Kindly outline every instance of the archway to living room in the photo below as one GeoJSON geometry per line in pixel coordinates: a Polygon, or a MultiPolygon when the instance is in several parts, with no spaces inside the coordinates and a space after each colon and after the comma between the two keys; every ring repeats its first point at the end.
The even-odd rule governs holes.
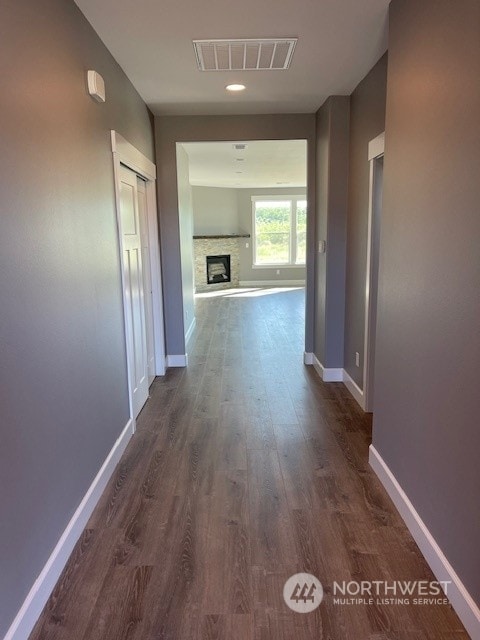
{"type": "MultiPolygon", "coordinates": [[[[307,248],[307,146],[306,140],[279,140],[273,141],[199,142],[177,144],[178,209],[181,246],[185,338],[188,352],[192,352],[191,339],[199,330],[202,321],[202,336],[208,335],[208,328],[213,328],[211,312],[217,317],[225,310],[247,312],[252,323],[247,333],[251,352],[271,341],[273,350],[282,343],[284,348],[301,358],[305,340],[305,291],[307,248]]],[[[248,320],[237,315],[239,325],[248,324],[248,320]]]]}

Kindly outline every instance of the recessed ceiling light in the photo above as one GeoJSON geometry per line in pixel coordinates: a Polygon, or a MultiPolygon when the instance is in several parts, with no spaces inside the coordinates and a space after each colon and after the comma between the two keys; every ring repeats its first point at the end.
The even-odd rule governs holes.
{"type": "Polygon", "coordinates": [[[233,92],[238,92],[242,91],[246,89],[246,86],[242,84],[230,84],[226,86],[226,88],[227,90],[233,92]]]}

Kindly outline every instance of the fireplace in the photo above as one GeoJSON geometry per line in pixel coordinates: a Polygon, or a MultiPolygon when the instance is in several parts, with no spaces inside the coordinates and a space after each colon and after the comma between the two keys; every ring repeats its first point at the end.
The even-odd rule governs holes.
{"type": "Polygon", "coordinates": [[[200,293],[211,292],[215,290],[229,289],[239,286],[240,262],[240,241],[238,237],[222,236],[193,236],[195,270],[194,274],[195,292],[200,293]],[[210,269],[211,280],[208,276],[208,266],[210,262],[221,263],[220,267],[210,269]]]}
{"type": "Polygon", "coordinates": [[[214,284],[230,282],[231,280],[231,276],[230,255],[219,255],[215,256],[206,256],[207,284],[214,284]]]}

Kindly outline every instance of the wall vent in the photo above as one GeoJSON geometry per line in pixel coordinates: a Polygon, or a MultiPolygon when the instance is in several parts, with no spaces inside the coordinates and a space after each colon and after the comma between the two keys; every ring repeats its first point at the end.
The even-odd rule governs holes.
{"type": "Polygon", "coordinates": [[[199,71],[262,70],[283,70],[289,68],[298,38],[283,38],[281,39],[256,39],[234,40],[194,40],[193,44],[199,71]]]}

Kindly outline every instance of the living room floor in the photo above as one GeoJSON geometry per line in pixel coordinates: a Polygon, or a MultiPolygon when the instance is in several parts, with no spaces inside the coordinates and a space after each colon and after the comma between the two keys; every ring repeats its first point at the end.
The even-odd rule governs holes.
{"type": "Polygon", "coordinates": [[[342,383],[323,383],[312,368],[304,366],[304,289],[242,289],[196,299],[197,327],[189,345],[189,366],[185,369],[169,369],[165,377],[154,380],[150,398],[139,417],[136,431],[32,634],[30,640],[158,640],[162,639],[289,640],[433,640],[469,638],[450,606],[334,604],[333,583],[366,580],[434,580],[432,573],[367,461],[371,435],[371,416],[363,413],[342,383]],[[300,571],[314,574],[323,585],[324,599],[315,611],[305,614],[290,611],[282,597],[285,580],[300,571]]]}

